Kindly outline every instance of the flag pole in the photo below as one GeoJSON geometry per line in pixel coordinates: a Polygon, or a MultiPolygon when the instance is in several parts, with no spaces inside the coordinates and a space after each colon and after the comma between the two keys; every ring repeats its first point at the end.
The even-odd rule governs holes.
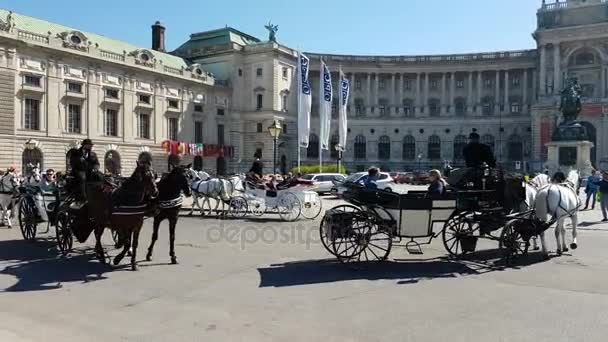
{"type": "MultiPolygon", "coordinates": [[[[319,146],[319,173],[323,173],[322,156],[323,151],[322,147],[323,139],[322,128],[323,122],[322,124],[323,119],[321,116],[323,102],[323,98],[322,93],[319,97],[319,118],[320,130],[318,148],[319,146]]],[[[320,91],[323,92],[324,84],[324,78],[323,61],[322,57],[319,58],[320,76],[320,91]]]]}
{"type": "Polygon", "coordinates": [[[300,135],[300,126],[299,128],[300,123],[299,119],[301,108],[300,104],[302,94],[301,85],[301,76],[300,55],[300,51],[298,47],[297,54],[297,74],[298,80],[297,84],[298,88],[297,94],[297,98],[296,100],[298,105],[297,122],[298,123],[297,128],[297,167],[298,173],[301,173],[301,158],[300,135]]]}

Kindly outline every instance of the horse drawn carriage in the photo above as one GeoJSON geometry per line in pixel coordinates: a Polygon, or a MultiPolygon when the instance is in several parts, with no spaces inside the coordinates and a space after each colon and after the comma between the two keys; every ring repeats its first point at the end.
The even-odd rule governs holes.
{"type": "Polygon", "coordinates": [[[441,238],[446,251],[452,256],[457,257],[473,253],[478,249],[478,241],[482,239],[496,241],[503,256],[509,261],[518,255],[527,254],[531,239],[543,233],[554,222],[546,223],[536,219],[532,210],[519,211],[514,209],[513,201],[520,201],[522,197],[513,197],[512,191],[504,191],[510,188],[518,193],[523,187],[522,182],[505,182],[501,175],[487,173],[478,178],[479,183],[464,182],[461,187],[451,190],[440,196],[430,196],[425,192],[410,191],[406,194],[401,194],[366,188],[354,185],[344,198],[351,204],[341,205],[327,211],[320,225],[320,237],[325,248],[341,262],[384,261],[389,257],[393,244],[406,240],[405,246],[409,252],[421,253],[421,245],[428,244],[435,238],[441,238]],[[442,226],[437,232],[435,226],[442,226]]]}

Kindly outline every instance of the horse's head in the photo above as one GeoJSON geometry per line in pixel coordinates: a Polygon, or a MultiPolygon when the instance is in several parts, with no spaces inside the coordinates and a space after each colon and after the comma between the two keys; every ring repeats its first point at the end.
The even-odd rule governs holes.
{"type": "Polygon", "coordinates": [[[2,178],[2,187],[5,189],[9,189],[14,190],[18,188],[21,184],[21,180],[20,179],[14,172],[9,172],[11,173],[6,173],[2,178]]]}
{"type": "Polygon", "coordinates": [[[158,197],[158,189],[155,180],[155,174],[153,168],[149,164],[145,163],[137,163],[137,166],[131,178],[143,186],[144,196],[149,196],[153,198],[158,197]]]}
{"type": "Polygon", "coordinates": [[[170,178],[173,186],[177,186],[188,198],[193,194],[190,187],[191,183],[191,164],[186,166],[179,166],[174,168],[171,173],[170,178]]]}

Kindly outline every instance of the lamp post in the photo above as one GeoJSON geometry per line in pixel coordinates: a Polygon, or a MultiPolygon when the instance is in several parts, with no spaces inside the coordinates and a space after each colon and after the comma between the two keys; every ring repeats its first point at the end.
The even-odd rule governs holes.
{"type": "Polygon", "coordinates": [[[273,139],[273,175],[276,175],[276,159],[277,141],[280,135],[282,129],[280,124],[279,124],[278,120],[274,120],[272,125],[268,127],[268,130],[270,134],[273,139]]]}
{"type": "Polygon", "coordinates": [[[423,155],[422,157],[422,153],[419,153],[418,156],[418,171],[420,174],[421,170],[421,162],[423,155]]]}

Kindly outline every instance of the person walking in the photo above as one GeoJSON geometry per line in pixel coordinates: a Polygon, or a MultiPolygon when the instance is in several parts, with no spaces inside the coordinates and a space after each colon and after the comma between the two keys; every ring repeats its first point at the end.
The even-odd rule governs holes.
{"type": "Polygon", "coordinates": [[[603,171],[603,178],[599,181],[593,183],[598,186],[599,191],[600,195],[600,204],[603,216],[602,222],[608,222],[608,171],[603,171]]]}
{"type": "Polygon", "coordinates": [[[592,210],[595,209],[596,197],[597,197],[598,187],[595,183],[601,181],[601,174],[599,171],[595,171],[592,175],[588,177],[587,183],[585,188],[586,198],[586,202],[585,206],[583,210],[587,210],[589,207],[589,201],[592,200],[592,210]]]}

